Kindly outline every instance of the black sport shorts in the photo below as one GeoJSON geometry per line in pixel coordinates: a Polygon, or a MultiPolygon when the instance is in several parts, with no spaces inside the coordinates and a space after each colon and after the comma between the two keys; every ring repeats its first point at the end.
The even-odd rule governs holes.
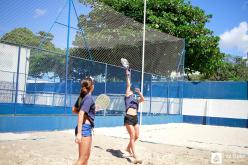
{"type": "Polygon", "coordinates": [[[124,125],[127,125],[125,124],[130,125],[136,126],[134,125],[138,124],[138,116],[136,115],[134,116],[126,114],[124,118],[124,125]]]}

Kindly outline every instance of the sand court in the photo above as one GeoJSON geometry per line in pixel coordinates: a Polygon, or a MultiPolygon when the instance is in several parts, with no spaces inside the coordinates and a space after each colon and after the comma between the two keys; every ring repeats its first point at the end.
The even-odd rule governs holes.
{"type": "MultiPolygon", "coordinates": [[[[137,149],[138,153],[144,160],[143,164],[148,165],[163,165],[180,164],[187,165],[211,164],[211,153],[218,152],[222,154],[222,164],[238,164],[245,165],[248,161],[248,130],[244,128],[238,128],[182,124],[163,124],[157,125],[142,126],[142,130],[140,140],[137,144],[137,149]]],[[[17,164],[30,165],[36,164],[37,165],[49,164],[54,165],[69,165],[74,164],[77,158],[77,146],[74,142],[74,130],[67,130],[63,131],[37,132],[13,133],[0,133],[0,165],[13,165],[17,164]]],[[[109,128],[95,128],[94,131],[92,150],[89,162],[90,165],[97,165],[101,164],[105,165],[116,164],[120,165],[133,164],[133,159],[126,154],[124,150],[128,142],[128,135],[124,127],[113,127],[109,128]]]]}

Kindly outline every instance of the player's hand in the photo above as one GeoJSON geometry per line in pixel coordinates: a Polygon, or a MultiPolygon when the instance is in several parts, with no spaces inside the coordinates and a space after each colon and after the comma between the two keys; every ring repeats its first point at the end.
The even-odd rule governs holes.
{"type": "Polygon", "coordinates": [[[128,69],[126,69],[126,75],[129,76],[130,76],[130,70],[128,69]]]}
{"type": "Polygon", "coordinates": [[[75,143],[79,143],[78,144],[82,142],[82,135],[79,133],[78,133],[75,140],[75,143]]]}
{"type": "Polygon", "coordinates": [[[78,108],[74,107],[73,106],[72,111],[74,114],[78,114],[79,112],[78,108]]]}
{"type": "Polygon", "coordinates": [[[140,89],[139,88],[135,88],[135,92],[140,93],[140,89]]]}

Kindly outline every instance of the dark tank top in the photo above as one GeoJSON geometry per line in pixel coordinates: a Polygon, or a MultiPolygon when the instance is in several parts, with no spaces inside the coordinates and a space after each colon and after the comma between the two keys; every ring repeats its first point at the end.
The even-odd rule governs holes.
{"type": "Polygon", "coordinates": [[[133,94],[129,96],[125,96],[124,101],[125,101],[126,113],[128,109],[131,108],[138,110],[138,106],[139,104],[138,100],[134,98],[134,94],[133,94]]]}

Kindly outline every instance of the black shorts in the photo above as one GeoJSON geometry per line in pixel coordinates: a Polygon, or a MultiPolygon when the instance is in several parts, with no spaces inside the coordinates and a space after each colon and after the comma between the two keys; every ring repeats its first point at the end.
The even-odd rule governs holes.
{"type": "Polygon", "coordinates": [[[125,124],[130,125],[136,126],[134,125],[138,124],[138,116],[136,115],[134,116],[126,114],[124,118],[124,125],[127,125],[125,124]]]}

